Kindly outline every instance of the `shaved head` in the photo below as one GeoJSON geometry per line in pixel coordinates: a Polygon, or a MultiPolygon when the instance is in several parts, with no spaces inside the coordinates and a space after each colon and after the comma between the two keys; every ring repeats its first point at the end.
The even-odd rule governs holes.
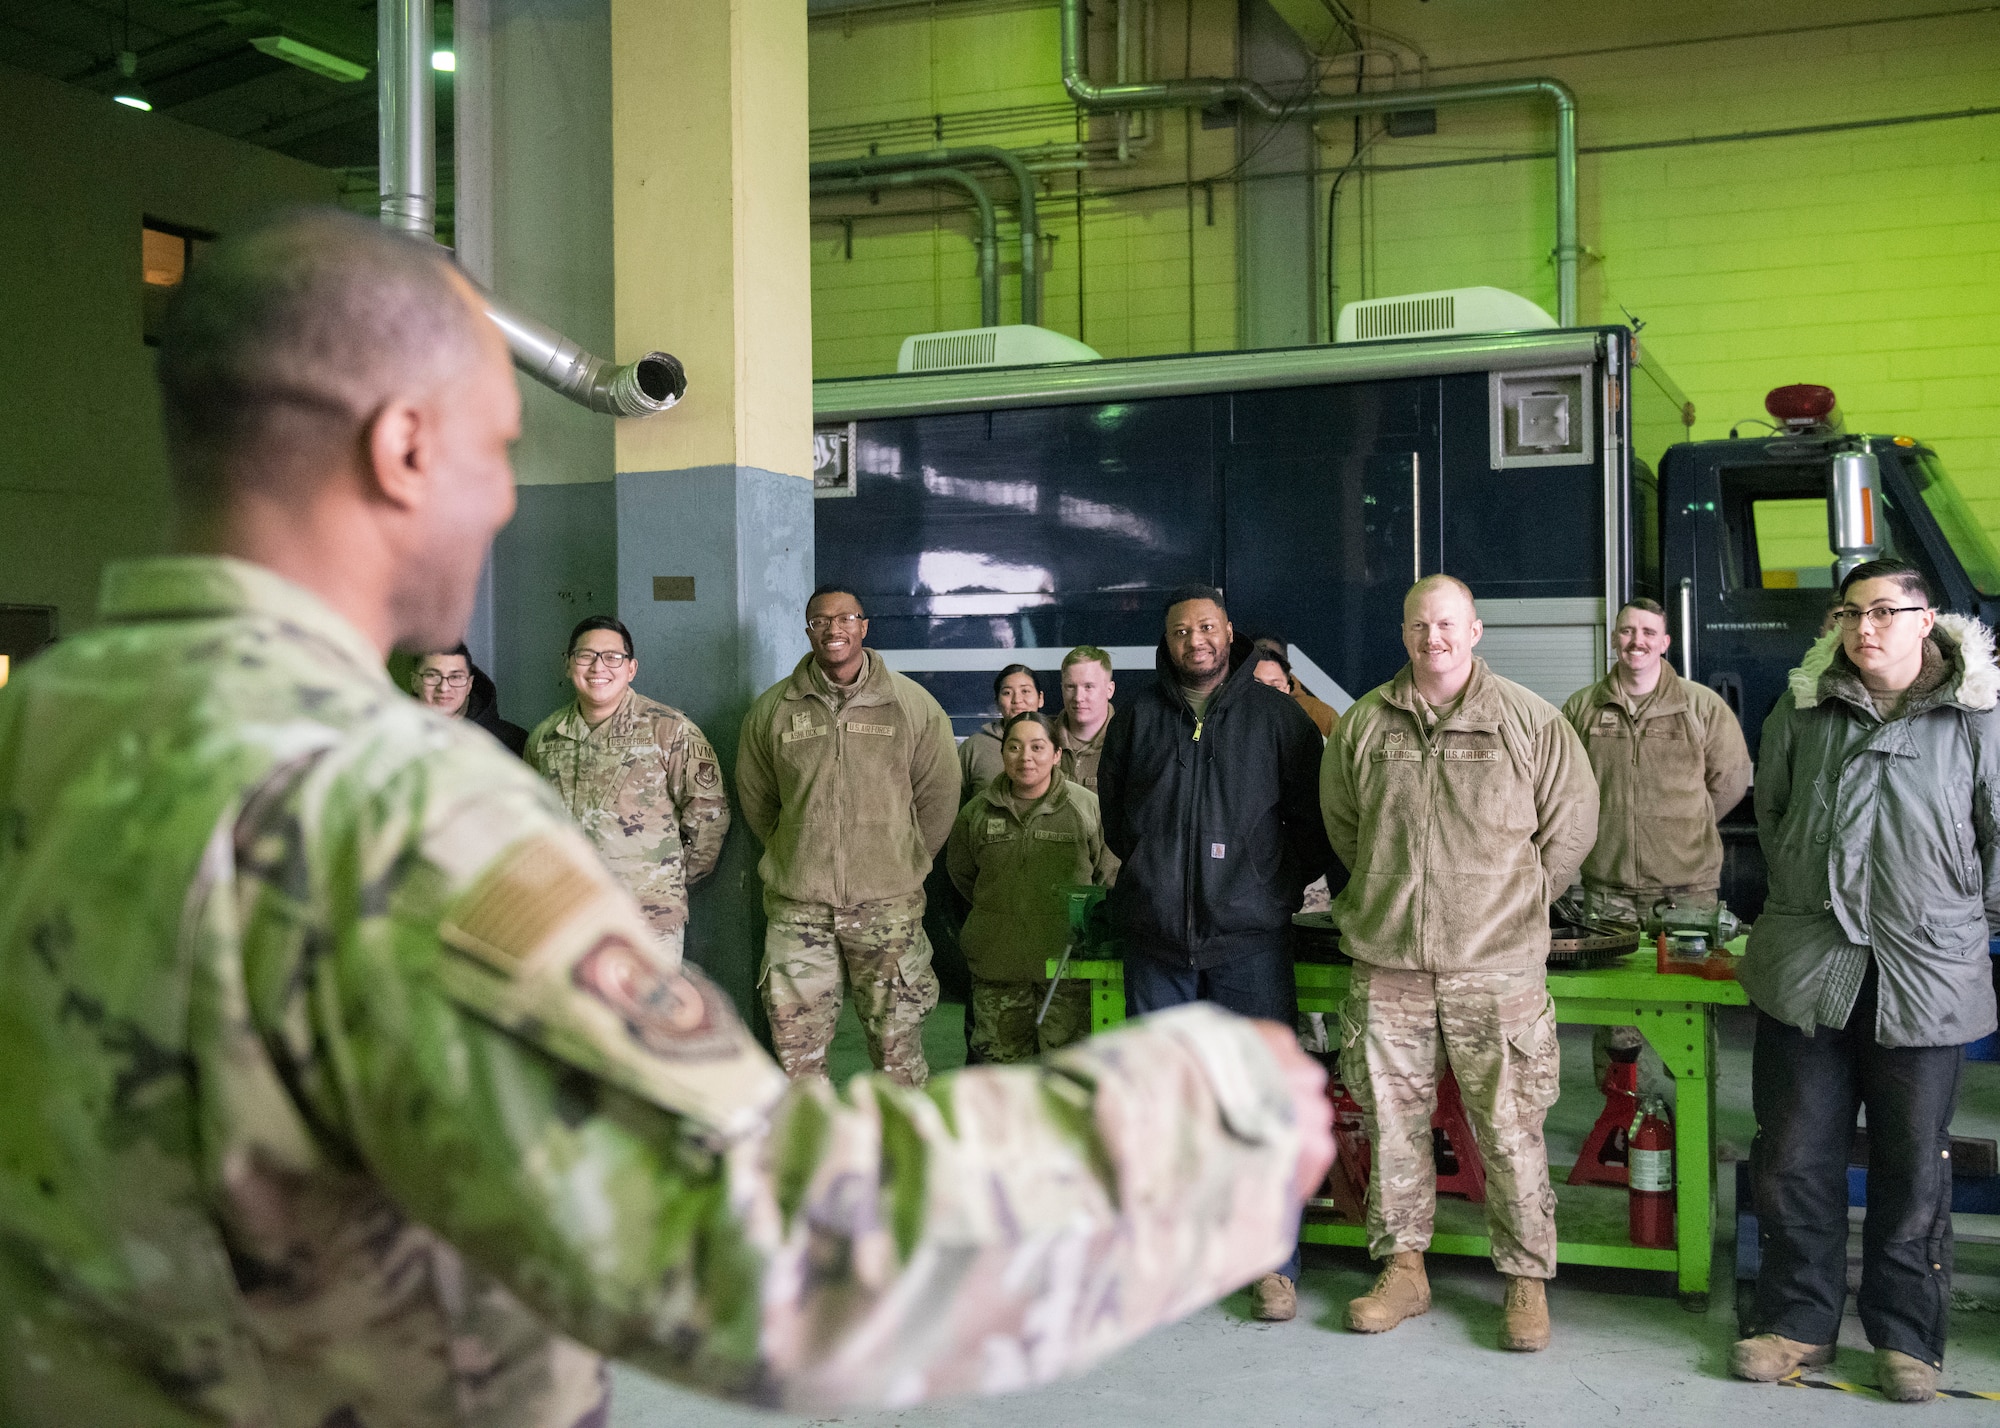
{"type": "Polygon", "coordinates": [[[355,456],[370,420],[388,401],[424,393],[479,359],[486,336],[472,290],[439,247],[340,210],[293,210],[217,245],[194,268],[169,308],[157,357],[165,431],[176,490],[185,508],[213,510],[243,483],[306,483],[355,456]]]}
{"type": "Polygon", "coordinates": [[[1438,591],[1454,591],[1462,597],[1473,618],[1477,618],[1476,602],[1469,586],[1458,578],[1445,574],[1439,573],[1423,577],[1414,584],[1406,594],[1404,602],[1405,619],[1409,617],[1411,611],[1425,596],[1438,591]]]}

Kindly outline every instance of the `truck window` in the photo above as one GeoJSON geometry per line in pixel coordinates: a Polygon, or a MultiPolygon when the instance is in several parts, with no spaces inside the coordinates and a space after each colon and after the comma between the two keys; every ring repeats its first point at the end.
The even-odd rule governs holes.
{"type": "Polygon", "coordinates": [[[1834,558],[1827,541],[1827,500],[1822,497],[1759,499],[1750,503],[1760,586],[1766,589],[1831,588],[1831,565],[1834,558]]]}
{"type": "Polygon", "coordinates": [[[1972,515],[1948,473],[1933,452],[1917,451],[1914,477],[1924,503],[1976,589],[1984,596],[2000,596],[2000,561],[1985,530],[1972,515]]]}

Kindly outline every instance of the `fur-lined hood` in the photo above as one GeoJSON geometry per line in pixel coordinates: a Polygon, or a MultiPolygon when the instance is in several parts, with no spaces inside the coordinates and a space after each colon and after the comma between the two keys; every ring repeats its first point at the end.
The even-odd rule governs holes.
{"type": "MultiPolygon", "coordinates": [[[[1949,613],[1939,613],[1930,638],[1953,667],[1956,676],[1948,694],[1941,692],[1936,704],[1952,703],[1975,712],[1992,710],[2000,700],[2000,663],[1996,663],[1994,632],[1977,619],[1949,613]]],[[[1841,648],[1838,629],[1819,637],[1799,665],[1790,672],[1789,687],[1798,709],[1813,708],[1834,691],[1823,688],[1823,677],[1834,668],[1835,657],[1841,648]]]]}

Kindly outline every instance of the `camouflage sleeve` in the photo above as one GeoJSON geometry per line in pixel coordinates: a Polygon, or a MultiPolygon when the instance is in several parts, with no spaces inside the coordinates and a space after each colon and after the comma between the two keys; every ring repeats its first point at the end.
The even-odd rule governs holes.
{"type": "Polygon", "coordinates": [[[780,807],[770,739],[771,713],[764,696],[759,696],[746,715],[740,732],[736,758],[735,775],[738,805],[745,821],[761,842],[768,845],[778,823],[780,807]]]}
{"type": "Polygon", "coordinates": [[[681,719],[663,749],[669,794],[675,807],[683,853],[683,878],[690,887],[710,874],[718,862],[730,824],[730,811],[716,752],[701,731],[691,720],[681,719]]]}
{"type": "Polygon", "coordinates": [[[1289,1188],[1301,1141],[1281,1068],[1249,1024],[1207,1007],[1180,1008],[1024,1068],[980,1068],[910,1091],[864,1075],[842,1092],[785,1080],[699,972],[659,965],[638,909],[526,773],[507,779],[483,750],[474,777],[450,779],[416,767],[361,797],[323,779],[304,789],[272,826],[306,843],[309,879],[273,879],[251,900],[253,1013],[308,1121],[339,1141],[405,1211],[445,1237],[564,1334],[686,1385],[759,1404],[820,1411],[1030,1385],[1073,1371],[1277,1264],[1295,1239],[1298,1208],[1289,1188]]]}
{"type": "Polygon", "coordinates": [[[1596,777],[1578,734],[1560,715],[1546,722],[1536,734],[1537,769],[1535,787],[1538,828],[1532,839],[1539,851],[1544,873],[1546,899],[1552,902],[1571,886],[1596,840],[1600,798],[1596,777]]]}

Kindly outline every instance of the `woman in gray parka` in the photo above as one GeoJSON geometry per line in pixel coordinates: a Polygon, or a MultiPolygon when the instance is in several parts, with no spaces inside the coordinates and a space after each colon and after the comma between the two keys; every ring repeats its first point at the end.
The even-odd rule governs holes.
{"type": "Polygon", "coordinates": [[[1933,1398],[1948,1325],[1951,1250],[1949,1134],[1965,1044],[1996,1029],[1988,935],[2000,928],[2000,690],[1992,632],[1975,620],[1935,613],[1924,577],[1905,561],[1863,563],[1845,578],[1835,628],[1813,646],[1764,725],[1754,793],[1761,841],[1769,870],[1769,897],[1751,932],[1741,979],[1758,1013],[1753,1065],[1753,1179],[1763,1247],[1752,1336],[1736,1343],[1731,1366],[1739,1377],[1767,1382],[1832,1360],[1846,1289],[1847,1165],[1857,1109],[1866,1106],[1870,1157],[1859,1313],[1877,1358],[1877,1385],[1890,1400],[1917,1402],[1933,1398]]]}

